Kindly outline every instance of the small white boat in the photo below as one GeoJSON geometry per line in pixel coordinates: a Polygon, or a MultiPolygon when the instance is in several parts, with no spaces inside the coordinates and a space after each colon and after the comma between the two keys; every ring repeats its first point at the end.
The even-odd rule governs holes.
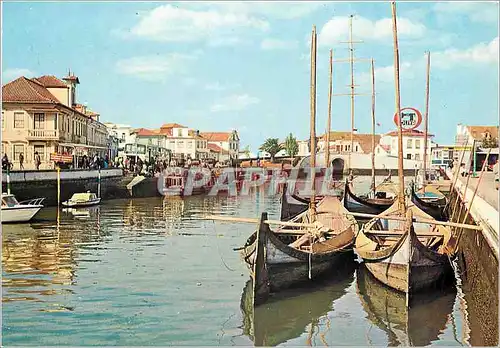
{"type": "Polygon", "coordinates": [[[46,198],[39,198],[18,202],[13,194],[8,194],[2,193],[2,205],[1,209],[2,213],[1,220],[2,223],[28,222],[36,215],[43,206],[42,202],[46,198]]]}
{"type": "Polygon", "coordinates": [[[62,205],[66,207],[84,207],[96,205],[100,203],[101,198],[98,198],[95,193],[87,192],[85,193],[75,193],[69,200],[62,202],[62,205]]]}

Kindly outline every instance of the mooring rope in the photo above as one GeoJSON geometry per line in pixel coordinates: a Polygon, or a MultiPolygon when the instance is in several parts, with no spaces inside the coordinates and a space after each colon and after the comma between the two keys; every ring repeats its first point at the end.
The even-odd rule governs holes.
{"type": "Polygon", "coordinates": [[[217,233],[215,225],[215,221],[213,221],[213,231],[215,232],[215,236],[218,253],[221,261],[226,268],[230,271],[235,271],[235,269],[231,269],[226,263],[224,260],[220,251],[219,244],[217,240],[217,233]]]}

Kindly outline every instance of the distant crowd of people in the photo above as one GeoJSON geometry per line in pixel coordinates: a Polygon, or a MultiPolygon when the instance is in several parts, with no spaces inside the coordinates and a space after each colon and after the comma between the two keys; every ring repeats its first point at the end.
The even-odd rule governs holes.
{"type": "MultiPolygon", "coordinates": [[[[6,153],[3,157],[2,160],[2,170],[4,171],[11,170],[15,169],[13,164],[9,159],[6,153]]],[[[40,170],[39,169],[41,163],[41,159],[38,153],[39,152],[35,152],[34,161],[36,170],[40,170]]],[[[19,164],[19,168],[20,170],[24,170],[24,154],[20,153],[18,158],[19,164]]]]}

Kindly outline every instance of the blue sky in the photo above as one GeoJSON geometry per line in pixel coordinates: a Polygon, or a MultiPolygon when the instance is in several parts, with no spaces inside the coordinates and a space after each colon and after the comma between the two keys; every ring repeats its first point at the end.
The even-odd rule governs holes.
{"type": "MultiPolygon", "coordinates": [[[[3,3],[3,84],[17,77],[51,74],[61,77],[71,68],[81,79],[77,99],[102,115],[100,120],[129,124],[136,127],[156,128],[166,122],[177,122],[202,131],[225,131],[234,128],[239,130],[242,143],[255,150],[268,136],[282,139],[291,132],[302,140],[309,135],[309,41],[312,25],[316,25],[318,34],[317,111],[317,133],[323,133],[326,125],[328,80],[328,49],[334,49],[334,58],[348,58],[347,45],[339,42],[347,40],[347,16],[355,14],[353,23],[354,39],[365,41],[356,45],[355,57],[374,58],[376,70],[376,114],[379,133],[393,130],[394,101],[393,54],[390,4],[386,2],[309,2],[297,3],[275,2],[146,2],[26,3],[3,3]]],[[[431,51],[430,114],[430,129],[439,143],[453,143],[457,123],[498,125],[498,3],[399,2],[397,6],[400,49],[402,106],[412,106],[424,111],[425,93],[425,51],[431,51]]],[[[346,95],[332,98],[332,130],[350,130],[350,100],[346,95]]],[[[370,96],[358,96],[355,103],[355,125],[360,132],[371,132],[370,96]]],[[[355,62],[355,81],[358,93],[370,93],[369,62],[355,62]]],[[[334,93],[348,93],[349,64],[334,63],[334,93]]]]}

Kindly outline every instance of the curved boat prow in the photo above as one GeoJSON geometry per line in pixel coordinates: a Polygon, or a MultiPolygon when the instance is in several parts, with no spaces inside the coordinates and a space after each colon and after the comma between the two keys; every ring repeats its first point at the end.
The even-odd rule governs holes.
{"type": "Polygon", "coordinates": [[[267,235],[271,232],[268,224],[264,223],[268,216],[266,212],[263,212],[258,227],[255,254],[255,260],[253,264],[253,305],[254,307],[267,301],[270,293],[269,278],[267,271],[267,262],[265,249],[267,242],[267,235]]]}

